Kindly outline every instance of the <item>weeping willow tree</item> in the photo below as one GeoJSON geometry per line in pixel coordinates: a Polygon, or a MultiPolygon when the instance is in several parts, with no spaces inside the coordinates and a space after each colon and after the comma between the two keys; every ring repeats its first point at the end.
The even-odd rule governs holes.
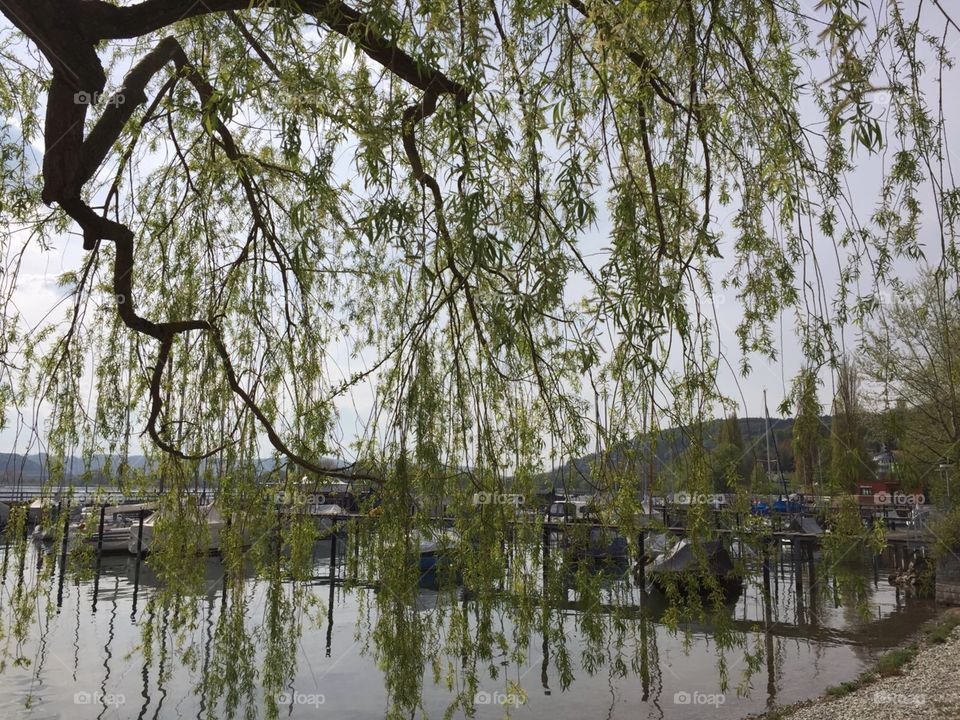
{"type": "MultiPolygon", "coordinates": [[[[533,628],[554,639],[557,667],[568,667],[556,606],[566,589],[542,552],[539,522],[517,523],[514,506],[472,504],[476,493],[534,494],[541,469],[672,426],[694,427],[725,400],[717,378],[736,347],[739,376],[781,355],[777,323],[793,324],[807,367],[829,368],[841,354],[844,328],[872,314],[879,292],[909,264],[932,252],[945,277],[957,277],[957,193],[949,169],[945,112],[935,86],[950,69],[958,25],[940,4],[822,0],[812,11],[791,0],[620,2],[316,2],[7,0],[2,6],[0,104],[7,120],[1,150],[4,273],[0,285],[0,420],[42,429],[53,484],[71,479],[62,457],[106,453],[121,459],[107,474],[123,487],[161,484],[164,496],[152,562],[169,582],[148,613],[189,627],[197,619],[182,606],[203,581],[184,557],[203,545],[186,491],[216,480],[225,513],[237,513],[223,546],[230,592],[204,688],[233,712],[290,679],[292,640],[315,606],[302,585],[316,528],[293,515],[274,516],[256,459],[270,451],[299,474],[368,482],[379,488],[380,510],[355,529],[367,548],[353,574],[390,589],[372,597],[373,639],[397,713],[416,709],[425,666],[451,685],[465,708],[495,646],[524,654],[533,628]],[[440,625],[415,614],[408,562],[438,503],[445,504],[467,549],[462,576],[480,608],[472,619],[451,607],[440,625]],[[33,327],[19,315],[23,260],[31,252],[64,247],[84,251],[59,281],[69,305],[33,327]],[[268,620],[254,637],[245,632],[244,564],[251,560],[270,581],[268,620]],[[863,163],[878,171],[865,215],[849,180],[863,163]],[[714,312],[718,295],[735,297],[742,311],[731,330],[714,312]],[[125,462],[141,446],[151,455],[149,478],[125,462]],[[494,627],[506,592],[512,632],[494,627]],[[258,639],[268,659],[263,672],[252,649],[258,639]]],[[[633,545],[640,516],[638,488],[653,464],[653,440],[633,467],[597,462],[590,478],[633,545]]],[[[619,617],[589,614],[599,603],[584,601],[589,659],[630,647],[619,617]]],[[[596,578],[580,572],[575,580],[582,598],[600,598],[596,578]]],[[[27,595],[8,624],[12,636],[25,637],[27,595]]],[[[709,491],[704,471],[679,481],[709,491]]],[[[710,537],[709,520],[694,517],[691,529],[710,537]]]]}

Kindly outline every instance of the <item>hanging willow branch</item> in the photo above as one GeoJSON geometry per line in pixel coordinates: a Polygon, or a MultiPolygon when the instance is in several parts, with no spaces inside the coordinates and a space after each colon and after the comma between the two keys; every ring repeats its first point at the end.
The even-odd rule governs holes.
{"type": "MultiPolygon", "coordinates": [[[[154,322],[136,313],[132,280],[135,270],[134,233],[124,225],[97,214],[81,197],[84,185],[93,177],[139,106],[147,102],[146,86],[165,65],[172,61],[179,75],[192,83],[204,108],[214,107],[214,89],[192,65],[175,37],[164,38],[128,72],[121,89],[85,139],[81,133],[88,103],[76,102],[77,92],[93,98],[104,90],[105,76],[94,47],[98,41],[113,36],[130,36],[147,32],[143,25],[163,24],[162,13],[171,11],[170,4],[144,3],[133,16],[121,12],[122,18],[111,16],[109,9],[126,10],[99,3],[75,7],[69,26],[86,29],[86,37],[63,31],[63,25],[52,21],[53,7],[36,14],[37,6],[11,4],[4,12],[39,46],[55,70],[48,95],[43,200],[48,204],[58,203],[82,229],[85,250],[92,251],[102,239],[113,242],[117,249],[112,283],[120,317],[128,328],[156,339],[160,343],[150,382],[151,407],[146,431],[160,448],[181,459],[201,459],[219,453],[221,448],[190,458],[162,438],[156,427],[163,405],[161,384],[175,337],[197,330],[208,333],[223,363],[230,387],[260,423],[273,447],[307,470],[362,479],[377,479],[381,476],[357,469],[317,464],[294,452],[285,444],[251,394],[240,385],[221,332],[209,321],[199,319],[154,322]]],[[[466,98],[466,90],[436,70],[427,68],[377,34],[356,11],[341,3],[318,4],[304,6],[332,29],[348,37],[358,37],[358,44],[369,56],[426,93],[421,110],[412,109],[404,119],[404,143],[418,180],[431,187],[441,218],[442,200],[437,182],[423,171],[412,137],[414,123],[422,121],[435,111],[437,92],[453,94],[461,104],[466,98]]],[[[229,130],[218,117],[215,128],[227,157],[236,164],[256,227],[260,232],[268,232],[251,180],[244,174],[240,153],[229,130]]],[[[199,5],[205,12],[245,7],[244,3],[223,4],[223,8],[199,5]]],[[[180,20],[185,13],[177,13],[173,17],[180,20]]]]}

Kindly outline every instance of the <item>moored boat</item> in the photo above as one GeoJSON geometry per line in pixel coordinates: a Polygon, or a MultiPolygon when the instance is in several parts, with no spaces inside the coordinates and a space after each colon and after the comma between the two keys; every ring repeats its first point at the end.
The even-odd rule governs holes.
{"type": "Polygon", "coordinates": [[[615,528],[606,526],[595,525],[588,528],[586,537],[570,537],[568,546],[574,560],[579,561],[590,561],[595,563],[624,561],[627,557],[628,545],[626,538],[615,528]]]}
{"type": "Polygon", "coordinates": [[[700,546],[700,552],[688,538],[684,538],[650,563],[646,570],[647,575],[654,586],[661,590],[665,590],[671,585],[681,588],[697,586],[701,591],[710,589],[714,582],[727,592],[738,590],[742,587],[742,578],[737,574],[732,557],[720,541],[716,540],[703,542],[700,546]]]}
{"type": "Polygon", "coordinates": [[[454,551],[459,539],[458,533],[448,530],[443,530],[430,537],[423,536],[418,533],[415,538],[418,542],[419,556],[419,568],[421,572],[430,572],[442,567],[448,567],[452,562],[454,551]]]}
{"type": "MultiPolygon", "coordinates": [[[[79,519],[68,526],[68,542],[71,547],[75,547],[82,542],[91,545],[95,552],[109,553],[127,551],[131,531],[142,512],[146,517],[156,509],[156,503],[107,506],[102,508],[103,516],[103,526],[101,534],[100,521],[101,507],[89,506],[81,509],[79,519]]],[[[36,525],[31,537],[37,542],[49,542],[55,538],[55,530],[52,525],[36,525]]]]}
{"type": "MultiPolygon", "coordinates": [[[[199,512],[207,530],[205,551],[209,553],[215,553],[220,551],[220,539],[221,531],[227,526],[227,522],[212,503],[200,507],[199,512]]],[[[131,554],[149,554],[154,541],[154,535],[157,523],[160,518],[160,513],[156,513],[144,520],[141,533],[139,525],[131,528],[128,540],[128,549],[131,554]]]]}

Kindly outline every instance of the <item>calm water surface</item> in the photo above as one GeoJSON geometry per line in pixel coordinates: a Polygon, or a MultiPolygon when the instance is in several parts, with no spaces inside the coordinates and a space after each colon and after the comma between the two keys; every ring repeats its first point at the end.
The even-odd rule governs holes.
{"type": "MultiPolygon", "coordinates": [[[[886,581],[886,566],[861,568],[869,584],[868,618],[853,609],[811,597],[806,584],[798,594],[793,563],[781,562],[772,567],[769,633],[764,633],[765,603],[756,579],[729,609],[735,629],[750,633],[749,649],[760,644],[773,651],[752,678],[746,697],[735,691],[747,663],[743,650],[732,650],[726,656],[732,686],[721,695],[712,626],[695,626],[687,636],[673,633],[658,619],[666,601],[653,593],[645,598],[654,616],[649,678],[646,683],[633,671],[619,677],[608,660],[589,674],[581,663],[582,638],[575,609],[564,614],[564,625],[574,681],[563,691],[555,658],[542,656],[540,641],[532,638],[530,662],[519,667],[505,656],[491,659],[501,671],[497,680],[481,680],[476,717],[502,718],[506,710],[520,719],[639,718],[740,718],[774,704],[789,703],[820,694],[827,687],[854,677],[885,650],[900,643],[935,611],[931,603],[903,598],[886,581]],[[505,676],[521,685],[527,694],[526,704],[509,708],[505,676]]],[[[150,662],[145,662],[135,621],[146,614],[146,602],[157,587],[156,576],[143,564],[138,575],[135,557],[104,557],[99,579],[64,585],[61,607],[46,618],[42,611],[27,646],[18,650],[30,665],[8,664],[0,676],[0,718],[205,718],[209,708],[200,687],[201,666],[209,660],[211,643],[222,601],[222,568],[218,558],[204,559],[208,593],[199,599],[201,623],[186,635],[200,662],[194,672],[179,664],[173,649],[162,659],[156,649],[150,662]]],[[[307,624],[297,650],[297,675],[281,709],[281,718],[383,718],[388,704],[381,673],[357,623],[362,601],[359,590],[334,586],[332,613],[322,612],[319,624],[307,624]]],[[[425,669],[423,707],[429,718],[441,718],[453,695],[425,669]]],[[[255,628],[262,619],[264,583],[252,577],[248,586],[253,600],[247,624],[255,628]]],[[[328,539],[315,546],[316,575],[321,579],[329,573],[330,545],[328,539]]],[[[436,612],[441,595],[422,588],[417,601],[420,613],[436,612]]],[[[0,604],[7,606],[16,580],[14,567],[8,568],[0,604]]],[[[330,588],[318,580],[317,592],[326,602],[330,588]]],[[[36,552],[28,560],[27,573],[36,572],[36,552]]],[[[57,603],[56,575],[50,597],[57,603]]]]}

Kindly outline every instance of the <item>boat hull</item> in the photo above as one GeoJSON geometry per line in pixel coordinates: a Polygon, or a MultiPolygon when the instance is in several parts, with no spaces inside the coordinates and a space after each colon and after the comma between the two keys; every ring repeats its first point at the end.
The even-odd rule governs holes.
{"type": "Polygon", "coordinates": [[[665,591],[672,586],[682,590],[696,589],[702,592],[708,592],[718,586],[727,594],[738,591],[742,588],[743,580],[735,570],[733,559],[720,541],[709,541],[704,543],[702,556],[697,554],[687,540],[675,549],[661,556],[649,565],[646,572],[652,586],[658,590],[665,591]]]}

